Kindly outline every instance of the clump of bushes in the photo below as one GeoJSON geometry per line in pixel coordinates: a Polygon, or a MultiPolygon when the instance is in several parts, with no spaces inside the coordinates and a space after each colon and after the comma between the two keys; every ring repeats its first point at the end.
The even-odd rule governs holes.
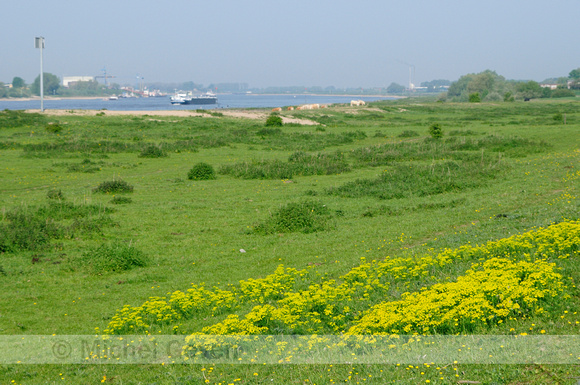
{"type": "Polygon", "coordinates": [[[47,193],[47,199],[52,200],[58,201],[62,201],[65,200],[64,194],[63,194],[62,190],[58,189],[49,189],[47,193]]]}
{"type": "Polygon", "coordinates": [[[205,162],[200,162],[193,166],[191,170],[188,173],[188,179],[193,180],[211,180],[216,179],[215,171],[213,167],[205,162]]]}
{"type": "Polygon", "coordinates": [[[54,123],[50,122],[52,123],[48,123],[45,128],[47,132],[54,133],[58,133],[62,131],[62,125],[61,127],[58,123],[54,123]]]}
{"type": "Polygon", "coordinates": [[[264,223],[256,225],[253,230],[255,234],[268,234],[294,232],[311,233],[328,229],[328,220],[331,216],[329,211],[326,206],[319,202],[307,200],[306,201],[290,203],[282,207],[274,213],[264,223]]]}
{"type": "Polygon", "coordinates": [[[132,193],[134,188],[131,185],[124,181],[119,179],[120,180],[107,181],[103,182],[97,187],[92,192],[99,193],[132,193]]]}
{"type": "Polygon", "coordinates": [[[438,123],[433,123],[429,128],[429,133],[433,139],[439,139],[443,137],[443,131],[442,126],[438,123]]]}
{"type": "Polygon", "coordinates": [[[167,153],[162,150],[159,146],[154,145],[150,145],[145,147],[140,151],[139,157],[148,158],[155,158],[168,157],[167,153]]]}
{"type": "Polygon", "coordinates": [[[268,126],[283,126],[283,121],[281,117],[279,115],[275,114],[271,114],[267,119],[265,125],[268,126]]]}
{"type": "Polygon", "coordinates": [[[112,204],[127,204],[132,203],[132,199],[128,197],[119,196],[115,196],[110,202],[112,204]]]}
{"type": "Polygon", "coordinates": [[[417,137],[421,135],[417,132],[413,130],[406,130],[397,136],[400,137],[417,137]]]}
{"type": "Polygon", "coordinates": [[[20,250],[40,250],[46,247],[51,239],[62,237],[63,231],[62,227],[58,225],[50,218],[44,218],[22,208],[20,208],[6,213],[7,224],[0,225],[0,252],[16,252],[20,250]]]}
{"type": "Polygon", "coordinates": [[[88,250],[75,260],[73,261],[73,265],[76,265],[89,271],[96,274],[111,272],[119,272],[129,270],[136,267],[143,267],[147,265],[147,259],[145,255],[142,251],[131,245],[120,243],[102,244],[102,245],[88,250]]]}

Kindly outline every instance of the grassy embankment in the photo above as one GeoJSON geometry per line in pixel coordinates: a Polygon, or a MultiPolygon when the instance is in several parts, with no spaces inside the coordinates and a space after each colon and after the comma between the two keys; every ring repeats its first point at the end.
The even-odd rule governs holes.
{"type": "MultiPolygon", "coordinates": [[[[169,117],[45,116],[0,113],[1,204],[2,220],[0,274],[3,296],[0,321],[1,334],[90,334],[99,331],[155,333],[241,332],[247,324],[222,328],[226,316],[236,314],[242,320],[256,305],[292,310],[299,320],[290,321],[274,311],[259,322],[263,334],[338,333],[359,326],[375,305],[395,306],[405,292],[415,293],[462,278],[479,258],[461,257],[451,263],[429,266],[426,274],[396,276],[390,273],[380,276],[380,290],[344,286],[350,271],[371,261],[395,260],[411,271],[416,261],[441,251],[498,240],[566,220],[579,220],[577,195],[580,149],[578,102],[571,101],[492,104],[442,104],[401,101],[375,103],[369,108],[338,107],[325,110],[284,113],[320,122],[319,126],[288,125],[278,128],[265,128],[263,122],[214,116],[183,118],[169,117]],[[179,311],[167,321],[138,325],[128,319],[116,330],[110,324],[124,304],[147,318],[139,307],[153,296],[166,297],[204,283],[208,295],[232,299],[225,306],[212,304],[194,311],[179,311]],[[239,282],[271,276],[279,265],[305,271],[303,276],[261,299],[241,289],[239,282]],[[216,180],[188,180],[188,172],[197,162],[209,163],[216,171],[216,180]],[[308,294],[314,286],[330,294],[319,304],[292,303],[292,293],[308,294]],[[106,188],[121,180],[133,188],[132,192],[98,192],[97,187],[106,188]],[[445,137],[434,141],[427,130],[432,123],[441,123],[445,137]],[[331,312],[317,324],[314,311],[331,312]]],[[[490,382],[575,382],[577,366],[512,366],[456,365],[451,362],[444,365],[408,367],[392,365],[321,365],[155,366],[51,365],[2,367],[3,382],[30,383],[131,383],[262,382],[291,383],[370,382],[383,383],[393,379],[405,382],[453,383],[459,380],[490,382]]],[[[556,297],[539,299],[546,312],[539,314],[534,305],[485,322],[425,327],[420,322],[397,325],[401,331],[490,334],[577,334],[579,300],[576,288],[578,243],[542,255],[538,250],[509,256],[512,262],[545,258],[558,267],[564,289],[556,297]]]]}

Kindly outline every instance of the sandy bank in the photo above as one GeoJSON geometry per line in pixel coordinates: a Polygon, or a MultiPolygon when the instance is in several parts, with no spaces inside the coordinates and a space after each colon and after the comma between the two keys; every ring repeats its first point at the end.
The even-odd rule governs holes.
{"type": "MultiPolygon", "coordinates": [[[[55,116],[67,115],[88,116],[96,116],[97,114],[107,116],[157,116],[166,117],[170,116],[181,117],[214,117],[210,114],[218,112],[224,116],[236,118],[266,120],[270,113],[269,111],[251,110],[222,109],[218,110],[207,110],[207,113],[191,110],[147,110],[139,111],[95,110],[69,110],[49,109],[44,111],[44,115],[55,116]]],[[[305,125],[318,125],[318,123],[307,119],[301,119],[282,116],[283,123],[293,123],[305,125]]],[[[25,112],[40,113],[40,109],[30,109],[25,112]]]]}

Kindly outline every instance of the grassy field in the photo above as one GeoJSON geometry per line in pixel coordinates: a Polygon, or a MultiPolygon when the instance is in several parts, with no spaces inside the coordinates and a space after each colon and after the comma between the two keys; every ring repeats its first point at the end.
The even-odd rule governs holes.
{"type": "MultiPolygon", "coordinates": [[[[365,107],[334,106],[329,109],[283,112],[285,116],[312,120],[320,124],[265,127],[265,121],[210,115],[199,117],[119,116],[42,115],[8,111],[0,112],[0,286],[0,335],[179,334],[259,334],[266,335],[376,333],[394,334],[579,335],[579,256],[580,104],[573,100],[462,104],[440,103],[414,99],[372,103],[365,107]],[[443,138],[432,138],[428,129],[437,122],[443,129],[443,138]],[[518,291],[500,285],[510,279],[512,271],[518,291]],[[465,291],[462,282],[471,289],[490,286],[488,292],[465,291]],[[453,300],[452,305],[440,308],[430,305],[453,300]],[[483,312],[474,316],[469,309],[483,312]]],[[[1,365],[0,382],[24,384],[67,383],[153,384],[238,383],[320,384],[337,383],[513,383],[578,383],[579,365],[479,365],[450,362],[402,364],[232,365],[1,365]]]]}

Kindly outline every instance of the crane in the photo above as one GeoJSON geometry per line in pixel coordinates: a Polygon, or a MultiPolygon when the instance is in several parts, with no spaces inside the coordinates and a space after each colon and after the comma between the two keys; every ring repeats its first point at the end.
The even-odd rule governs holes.
{"type": "Polygon", "coordinates": [[[107,72],[106,67],[102,69],[103,73],[103,75],[101,75],[95,76],[95,79],[100,78],[104,78],[104,82],[106,87],[108,86],[107,81],[107,79],[111,78],[115,78],[115,76],[107,75],[107,72]]]}

